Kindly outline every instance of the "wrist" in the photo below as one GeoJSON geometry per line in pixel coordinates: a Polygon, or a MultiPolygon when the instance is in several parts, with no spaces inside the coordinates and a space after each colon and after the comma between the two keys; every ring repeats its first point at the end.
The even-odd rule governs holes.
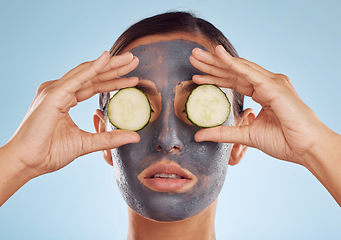
{"type": "Polygon", "coordinates": [[[324,186],[334,198],[338,203],[341,207],[341,147],[341,136],[334,132],[332,130],[325,126],[325,130],[320,132],[317,143],[310,149],[304,161],[304,165],[324,186]]]}
{"type": "Polygon", "coordinates": [[[324,125],[315,135],[316,140],[313,146],[309,149],[305,155],[303,160],[304,164],[303,164],[307,169],[318,170],[317,166],[321,167],[324,166],[329,166],[338,162],[338,156],[341,151],[340,145],[341,143],[341,136],[336,133],[324,125]]]}
{"type": "Polygon", "coordinates": [[[34,169],[31,169],[23,164],[16,156],[14,152],[10,149],[12,148],[7,144],[1,147],[0,148],[0,172],[6,175],[8,179],[9,178],[14,178],[18,180],[18,181],[25,182],[25,183],[34,178],[38,176],[35,171],[34,169]]]}
{"type": "Polygon", "coordinates": [[[27,168],[22,164],[12,155],[10,150],[6,145],[0,148],[0,174],[1,178],[0,179],[0,207],[9,198],[20,188],[31,179],[35,177],[34,172],[27,168]]]}

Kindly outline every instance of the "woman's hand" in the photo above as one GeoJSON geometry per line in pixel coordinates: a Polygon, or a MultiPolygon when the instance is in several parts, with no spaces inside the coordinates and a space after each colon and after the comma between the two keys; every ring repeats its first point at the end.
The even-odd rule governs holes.
{"type": "Polygon", "coordinates": [[[242,94],[250,97],[262,106],[260,113],[250,125],[236,127],[222,126],[198,131],[195,137],[196,141],[210,141],[234,143],[238,143],[259,149],[276,158],[301,164],[306,166],[306,162],[311,156],[312,151],[319,147],[320,139],[332,132],[322,123],[311,109],[301,100],[287,76],[273,73],[263,68],[252,62],[239,58],[235,58],[228,54],[222,46],[217,46],[214,54],[202,50],[198,48],[194,49],[190,60],[193,66],[204,72],[208,73],[208,75],[198,76],[200,75],[193,76],[193,81],[199,84],[207,83],[217,85],[224,88],[231,88],[242,94]]]}
{"type": "MultiPolygon", "coordinates": [[[[250,97],[263,107],[257,117],[249,125],[240,124],[240,126],[222,126],[198,131],[195,136],[196,141],[211,141],[231,143],[237,143],[257,148],[276,158],[297,163],[306,167],[326,188],[341,207],[341,136],[337,134],[324,125],[315,114],[299,97],[287,76],[270,72],[252,62],[239,58],[235,58],[228,54],[222,46],[217,46],[214,54],[202,50],[198,48],[194,49],[189,61],[198,69],[209,74],[202,76],[193,76],[193,81],[199,84],[207,83],[233,89],[240,93],[250,97]]],[[[251,111],[245,111],[244,115],[251,111]]]]}
{"type": "Polygon", "coordinates": [[[85,100],[100,92],[107,92],[126,87],[136,86],[138,78],[118,78],[126,74],[135,69],[138,64],[138,59],[130,53],[128,53],[110,58],[109,52],[104,52],[97,60],[84,63],[71,70],[59,80],[52,81],[43,83],[39,88],[31,106],[26,116],[17,131],[7,144],[1,148],[3,156],[10,156],[11,164],[18,169],[26,169],[26,172],[30,172],[30,178],[38,176],[46,173],[55,171],[65,166],[78,157],[91,152],[102,150],[115,148],[128,143],[138,142],[140,138],[137,133],[128,131],[120,130],[102,133],[91,133],[83,131],[73,122],[69,114],[69,110],[80,102],[85,100]]]}

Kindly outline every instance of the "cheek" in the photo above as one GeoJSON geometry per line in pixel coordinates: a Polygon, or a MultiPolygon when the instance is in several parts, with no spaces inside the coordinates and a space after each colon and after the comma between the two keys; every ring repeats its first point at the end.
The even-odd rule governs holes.
{"type": "Polygon", "coordinates": [[[191,162],[191,167],[200,175],[212,176],[215,177],[219,173],[221,169],[227,168],[231,148],[231,144],[221,143],[208,142],[204,142],[201,146],[192,150],[191,156],[193,160],[191,162]]]}

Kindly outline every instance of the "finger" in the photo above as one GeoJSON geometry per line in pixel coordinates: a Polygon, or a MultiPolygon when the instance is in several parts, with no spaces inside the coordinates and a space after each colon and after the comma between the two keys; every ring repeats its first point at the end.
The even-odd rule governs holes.
{"type": "Polygon", "coordinates": [[[197,142],[206,141],[210,141],[224,143],[235,143],[242,144],[247,146],[251,146],[251,142],[249,136],[249,127],[247,126],[238,127],[236,126],[218,126],[218,127],[202,129],[197,132],[194,137],[197,142]]]}
{"type": "MultiPolygon", "coordinates": [[[[271,79],[265,75],[265,74],[249,65],[244,63],[245,62],[241,61],[237,58],[232,57],[220,44],[216,48],[216,54],[221,61],[225,64],[226,68],[231,70],[238,75],[243,79],[249,81],[253,86],[263,83],[268,80],[271,79]]],[[[236,78],[234,79],[238,79],[240,78],[236,78]]]]}
{"type": "Polygon", "coordinates": [[[133,87],[137,85],[138,83],[138,79],[137,77],[134,77],[130,78],[120,78],[107,81],[103,82],[99,82],[92,85],[86,88],[82,88],[82,89],[76,92],[76,97],[78,102],[84,101],[85,100],[93,96],[98,93],[115,91],[116,90],[128,87],[133,87]]]}
{"type": "MultiPolygon", "coordinates": [[[[110,59],[110,54],[106,51],[104,51],[101,55],[100,57],[95,60],[82,63],[65,74],[60,80],[61,81],[65,81],[78,75],[85,70],[90,68],[96,64],[97,62],[97,65],[100,61],[105,60],[107,63],[110,59]]],[[[106,66],[102,66],[103,69],[106,66]]],[[[99,69],[98,71],[100,71],[99,69]]]]}
{"type": "Polygon", "coordinates": [[[65,74],[63,76],[61,79],[66,79],[64,80],[68,79],[78,73],[85,69],[91,65],[93,61],[88,61],[90,62],[84,62],[80,64],[76,67],[72,69],[65,74]]]}
{"type": "MultiPolygon", "coordinates": [[[[233,88],[237,91],[243,91],[244,95],[251,96],[248,94],[252,94],[253,90],[248,88],[253,88],[252,87],[252,84],[248,81],[241,75],[229,69],[225,69],[210,65],[204,62],[202,62],[198,60],[191,56],[190,60],[193,66],[200,70],[220,79],[225,79],[226,83],[222,82],[224,81],[219,81],[219,84],[215,84],[221,87],[233,88]],[[245,88],[247,88],[245,91],[241,90],[245,88]]],[[[201,75],[197,75],[192,80],[196,79],[199,83],[201,77],[197,77],[201,75]]],[[[209,78],[205,76],[201,79],[204,80],[209,80],[209,78]]]]}
{"type": "Polygon", "coordinates": [[[136,143],[140,141],[140,137],[138,133],[126,130],[114,130],[114,131],[98,133],[85,133],[84,137],[83,138],[83,151],[81,155],[84,155],[93,152],[103,150],[113,149],[129,143],[136,143]]]}
{"type": "Polygon", "coordinates": [[[242,58],[238,58],[238,60],[250,66],[256,70],[261,72],[265,75],[271,78],[273,78],[275,74],[275,73],[272,72],[266,69],[265,69],[257,64],[248,60],[242,58]]]}
{"type": "MultiPolygon", "coordinates": [[[[129,63],[133,60],[133,55],[129,52],[128,52],[121,55],[118,55],[110,58],[110,60],[108,63],[100,72],[105,72],[110,70],[116,68],[123,66],[129,63]]],[[[63,79],[68,79],[72,77],[76,74],[80,72],[90,66],[95,60],[94,61],[90,61],[82,63],[76,67],[72,69],[63,76],[63,79]]]]}
{"type": "Polygon", "coordinates": [[[110,56],[108,52],[104,51],[100,57],[94,61],[89,64],[85,64],[86,66],[83,70],[66,79],[64,77],[59,80],[58,83],[61,87],[61,89],[63,89],[70,93],[74,93],[78,90],[85,84],[96,76],[96,75],[102,71],[102,70],[110,60],[110,56]]]}
{"type": "MultiPolygon", "coordinates": [[[[205,62],[200,61],[193,56],[190,56],[189,60],[194,67],[201,71],[218,77],[222,77],[226,78],[231,77],[232,74],[237,75],[232,72],[227,70],[226,69],[211,65],[210,65],[205,62]]],[[[234,75],[233,77],[235,77],[234,75]]]]}
{"type": "Polygon", "coordinates": [[[196,59],[207,64],[221,68],[222,68],[226,67],[224,65],[216,55],[211,53],[207,51],[205,51],[199,48],[194,48],[192,52],[192,56],[196,59]]]}
{"type": "Polygon", "coordinates": [[[98,74],[94,80],[95,82],[98,81],[105,81],[114,79],[127,74],[132,71],[138,66],[139,62],[138,58],[137,57],[133,57],[132,61],[131,61],[127,64],[114,68],[102,73],[98,74]]]}
{"type": "Polygon", "coordinates": [[[68,112],[71,107],[77,105],[77,99],[75,94],[82,86],[95,77],[98,72],[107,64],[110,58],[109,53],[105,51],[99,58],[90,64],[82,71],[78,73],[73,77],[68,79],[61,79],[57,81],[52,84],[53,86],[44,99],[45,104],[50,107],[55,108],[59,110],[59,112],[64,113],[68,112]]]}
{"type": "Polygon", "coordinates": [[[134,77],[130,78],[116,78],[126,74],[130,72],[136,68],[138,64],[138,58],[134,57],[134,59],[127,65],[121,66],[120,68],[111,70],[104,73],[97,75],[93,80],[89,81],[80,89],[76,93],[76,97],[78,102],[83,101],[89,98],[98,93],[103,92],[108,92],[127,87],[131,87],[135,86],[138,82],[138,78],[134,77]]]}
{"type": "Polygon", "coordinates": [[[128,52],[125,53],[121,55],[117,55],[110,58],[110,60],[107,65],[103,68],[102,72],[104,72],[108,71],[112,69],[118,68],[128,64],[132,61],[133,61],[134,57],[132,53],[128,52]]]}
{"type": "Polygon", "coordinates": [[[252,96],[252,95],[254,91],[253,87],[250,83],[246,82],[238,84],[237,81],[232,80],[225,78],[216,77],[211,75],[194,75],[192,79],[196,83],[200,85],[201,84],[212,84],[216,85],[220,87],[233,89],[238,92],[246,96],[252,96]]]}

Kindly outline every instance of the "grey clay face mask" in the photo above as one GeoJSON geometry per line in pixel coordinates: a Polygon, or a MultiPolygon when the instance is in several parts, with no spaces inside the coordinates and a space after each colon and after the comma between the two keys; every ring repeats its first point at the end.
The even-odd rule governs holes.
{"type": "MultiPolygon", "coordinates": [[[[176,221],[185,219],[200,213],[216,199],[223,185],[226,174],[231,145],[227,144],[211,142],[203,142],[197,143],[194,139],[194,135],[200,128],[186,123],[175,114],[174,106],[175,90],[181,82],[191,80],[194,74],[204,74],[191,65],[189,58],[192,50],[196,47],[204,48],[197,43],[185,40],[173,40],[164,42],[157,42],[136,47],[130,51],[139,58],[139,66],[126,76],[134,76],[154,82],[161,97],[161,111],[159,116],[139,132],[142,140],[138,143],[125,145],[112,150],[116,179],[120,190],[128,206],[142,216],[159,221],[176,221]],[[185,192],[166,192],[154,191],[142,184],[138,177],[145,169],[162,160],[162,161],[177,163],[181,168],[188,170],[197,178],[197,182],[185,192]]],[[[224,125],[234,125],[233,110],[224,125]]]]}

